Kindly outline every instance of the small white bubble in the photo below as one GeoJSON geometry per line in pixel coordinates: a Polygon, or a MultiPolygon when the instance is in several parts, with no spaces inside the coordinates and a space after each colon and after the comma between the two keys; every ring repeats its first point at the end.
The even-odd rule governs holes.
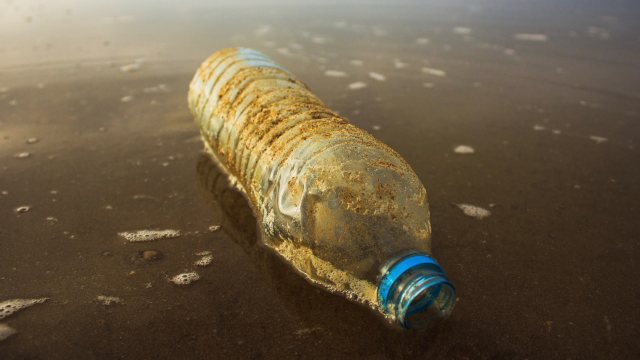
{"type": "Polygon", "coordinates": [[[386,77],[383,75],[375,72],[371,72],[370,71],[369,76],[375,80],[380,81],[386,81],[386,77]]]}
{"type": "Polygon", "coordinates": [[[602,40],[606,40],[610,38],[610,34],[608,30],[592,26],[590,26],[587,31],[586,34],[591,37],[598,38],[602,40]]]}
{"type": "Polygon", "coordinates": [[[541,34],[529,34],[523,33],[521,34],[515,34],[514,37],[516,40],[527,41],[542,42],[546,42],[548,39],[547,35],[541,34]]]}
{"type": "Polygon", "coordinates": [[[312,42],[316,44],[325,44],[330,41],[330,39],[325,37],[321,37],[317,36],[312,38],[312,42]]]}
{"type": "Polygon", "coordinates": [[[130,96],[125,96],[120,99],[122,103],[123,102],[128,102],[132,100],[133,100],[133,96],[132,96],[128,95],[130,96]]]}
{"type": "Polygon", "coordinates": [[[104,305],[108,306],[114,304],[118,304],[123,302],[123,300],[117,297],[112,296],[108,296],[100,295],[96,297],[96,300],[99,301],[103,302],[104,305]]]}
{"type": "Polygon", "coordinates": [[[211,232],[219,231],[220,227],[219,225],[214,225],[212,226],[211,226],[207,229],[211,232]]]}
{"type": "Polygon", "coordinates": [[[265,35],[271,31],[271,27],[268,25],[264,25],[260,27],[254,32],[255,36],[260,37],[265,35]]]}
{"type": "Polygon", "coordinates": [[[405,68],[409,66],[408,64],[403,62],[398,59],[394,59],[394,66],[396,69],[400,69],[405,68]]]}
{"type": "Polygon", "coordinates": [[[446,72],[443,70],[431,68],[423,67],[422,70],[423,73],[440,77],[444,77],[446,76],[446,72]]]}
{"type": "Polygon", "coordinates": [[[362,66],[364,64],[363,61],[359,60],[351,60],[350,63],[352,66],[362,66]]]}
{"type": "Polygon", "coordinates": [[[124,73],[128,73],[132,72],[139,71],[142,67],[143,62],[137,62],[135,63],[134,63],[126,65],[120,67],[120,71],[124,73]]]}
{"type": "Polygon", "coordinates": [[[362,82],[355,82],[348,85],[349,89],[353,90],[357,90],[366,88],[368,86],[366,83],[362,82]]]}
{"type": "Polygon", "coordinates": [[[465,27],[455,27],[453,30],[454,33],[460,35],[467,35],[471,34],[472,31],[471,28],[465,27]]]}
{"type": "Polygon", "coordinates": [[[456,206],[462,210],[464,214],[473,217],[477,219],[481,219],[485,217],[491,216],[491,212],[487,210],[477,206],[466,204],[456,204],[456,206]]]}
{"type": "Polygon", "coordinates": [[[169,92],[169,88],[164,84],[159,84],[159,85],[151,87],[144,88],[143,91],[145,93],[154,93],[165,92],[169,92]]]}
{"type": "Polygon", "coordinates": [[[186,285],[191,283],[200,279],[199,275],[194,272],[190,272],[192,273],[184,273],[174,276],[170,281],[178,285],[186,285]]]}
{"type": "Polygon", "coordinates": [[[594,142],[599,143],[597,144],[603,143],[608,141],[608,138],[603,137],[599,136],[590,136],[590,139],[596,141],[594,142]]]}
{"type": "Polygon", "coordinates": [[[211,255],[208,255],[204,256],[199,260],[195,262],[194,261],[194,265],[199,266],[206,266],[210,265],[213,259],[213,256],[211,255]]]}
{"type": "Polygon", "coordinates": [[[372,126],[373,130],[377,131],[381,130],[381,126],[377,125],[373,125],[375,126],[372,126]]]}
{"type": "Polygon", "coordinates": [[[23,152],[14,155],[14,158],[21,159],[27,158],[31,156],[31,153],[27,152],[23,152]]]}
{"type": "Polygon", "coordinates": [[[326,76],[339,78],[344,77],[348,77],[348,75],[347,73],[343,71],[333,70],[326,70],[325,73],[326,76]]]}
{"type": "Polygon", "coordinates": [[[30,206],[22,206],[14,209],[14,212],[19,213],[24,213],[28,212],[31,208],[30,206]]]}
{"type": "Polygon", "coordinates": [[[535,131],[542,131],[546,129],[546,127],[537,125],[534,125],[533,128],[535,131]]]}
{"type": "Polygon", "coordinates": [[[475,151],[472,147],[464,145],[458,145],[454,150],[455,153],[460,154],[471,154],[475,153],[475,151]]]}

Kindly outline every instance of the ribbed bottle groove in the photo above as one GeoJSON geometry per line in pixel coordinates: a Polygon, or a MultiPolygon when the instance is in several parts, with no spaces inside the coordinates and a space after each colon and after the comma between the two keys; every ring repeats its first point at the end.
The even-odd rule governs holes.
{"type": "MultiPolygon", "coordinates": [[[[306,113],[298,113],[291,115],[279,122],[272,128],[260,133],[254,133],[256,137],[252,138],[250,133],[240,140],[251,139],[251,142],[246,142],[247,146],[239,149],[236,159],[240,159],[239,166],[242,175],[246,176],[247,172],[247,167],[253,168],[260,159],[261,154],[268,152],[275,142],[292,128],[301,123],[320,118],[320,113],[316,116],[310,115],[306,113]],[[247,150],[251,154],[246,155],[247,150]]],[[[251,182],[252,178],[249,176],[246,181],[251,182]]],[[[327,113],[325,118],[334,115],[327,113]]]]}
{"type": "Polygon", "coordinates": [[[320,105],[311,105],[298,103],[287,107],[270,116],[256,116],[255,118],[263,121],[255,121],[249,124],[245,127],[240,135],[240,139],[247,142],[247,148],[252,149],[269,133],[282,135],[290,129],[302,122],[320,118],[324,115],[335,117],[334,113],[325,110],[324,106],[320,105]]]}
{"type": "Polygon", "coordinates": [[[215,57],[204,67],[200,68],[204,70],[196,76],[203,78],[203,79],[195,84],[195,88],[199,90],[198,95],[192,106],[200,110],[199,116],[203,116],[202,112],[210,99],[211,93],[221,74],[221,71],[217,71],[220,64],[227,60],[236,61],[233,53],[229,52],[228,54],[219,54],[222,56],[215,57]]]}
{"type": "Polygon", "coordinates": [[[196,105],[200,110],[198,115],[207,121],[210,121],[214,108],[215,110],[221,97],[221,91],[233,77],[238,72],[250,66],[254,66],[259,65],[265,68],[273,68],[281,70],[277,65],[261,56],[254,56],[246,59],[238,60],[232,56],[230,56],[216,65],[211,71],[205,84],[203,93],[200,99],[196,105]]]}
{"type": "MultiPolygon", "coordinates": [[[[230,129],[238,126],[230,119],[235,118],[235,112],[228,110],[234,108],[233,106],[225,107],[226,103],[222,103],[220,111],[219,116],[225,120],[225,126],[221,129],[222,131],[225,127],[230,129]]],[[[261,117],[262,113],[258,113],[257,116],[254,116],[249,120],[261,117]]],[[[273,105],[268,108],[265,108],[265,110],[273,110],[273,105]]],[[[254,106],[253,102],[246,106],[254,106]]],[[[243,129],[239,129],[240,131],[244,131],[244,127],[243,129]]],[[[255,121],[250,121],[249,124],[253,122],[255,123],[255,121]]],[[[241,103],[237,104],[240,105],[241,103]]]]}
{"type": "MultiPolygon", "coordinates": [[[[226,125],[231,126],[233,125],[229,123],[229,119],[233,112],[231,111],[240,91],[243,91],[244,89],[237,90],[230,90],[234,93],[223,93],[218,105],[212,116],[216,117],[226,125]]],[[[255,84],[262,85],[273,85],[271,86],[281,85],[280,88],[289,88],[294,85],[288,82],[284,83],[282,80],[274,79],[275,75],[269,75],[251,79],[255,84]]],[[[218,138],[219,133],[211,135],[215,138],[218,138]]],[[[222,131],[224,126],[217,130],[222,131]]],[[[255,90],[247,87],[247,90],[255,90]]]]}
{"type": "MultiPolygon", "coordinates": [[[[256,160],[251,164],[256,164],[266,156],[266,163],[280,165],[306,140],[311,137],[325,136],[324,132],[331,129],[342,128],[342,125],[347,124],[346,120],[339,118],[324,118],[322,119],[311,119],[296,124],[290,128],[283,134],[279,137],[263,152],[256,154],[256,160]]],[[[252,166],[253,171],[258,166],[252,166]]]]}
{"type": "MultiPolygon", "coordinates": [[[[291,104],[303,101],[305,98],[299,95],[303,90],[290,88],[276,88],[259,95],[253,93],[249,93],[240,100],[230,113],[228,118],[229,122],[225,126],[226,130],[238,128],[240,133],[246,124],[255,116],[262,116],[262,112],[269,111],[274,107],[281,107],[286,104],[291,104]]],[[[320,104],[319,100],[309,99],[309,103],[320,104]]]]}
{"type": "MultiPolygon", "coordinates": [[[[406,328],[439,321],[449,315],[456,290],[445,291],[424,282],[422,273],[410,278],[409,274],[398,270],[390,276],[384,274],[397,259],[410,254],[430,254],[430,228],[426,191],[409,165],[393,150],[326,107],[304,84],[278,65],[256,51],[236,48],[218,52],[205,61],[190,84],[189,105],[209,150],[220,165],[238,179],[254,206],[260,222],[263,241],[309,279],[333,291],[339,292],[374,307],[406,328]],[[396,306],[380,307],[382,302],[397,302],[407,311],[395,313],[396,306]],[[411,279],[411,291],[399,297],[393,294],[402,294],[405,279],[411,279]],[[381,278],[392,291],[378,296],[381,278]]],[[[415,271],[408,267],[404,271],[415,271]]]]}
{"type": "Polygon", "coordinates": [[[255,71],[259,69],[252,69],[243,73],[242,71],[237,74],[237,81],[231,82],[221,91],[222,97],[220,98],[221,106],[229,111],[234,108],[234,103],[237,101],[241,102],[243,98],[254,93],[256,88],[280,88],[284,89],[301,87],[301,84],[291,81],[287,75],[280,72],[255,71]]]}
{"type": "Polygon", "coordinates": [[[320,100],[314,97],[305,97],[307,90],[286,88],[286,89],[276,88],[278,89],[269,89],[259,95],[256,95],[247,102],[239,104],[234,110],[234,114],[228,120],[224,127],[228,134],[227,143],[231,141],[231,137],[234,133],[238,138],[245,128],[257,120],[254,119],[264,117],[268,113],[272,112],[273,107],[279,107],[284,104],[296,103],[308,99],[309,103],[317,104],[321,106],[324,106],[320,100]]]}
{"type": "Polygon", "coordinates": [[[290,118],[292,121],[285,123],[282,129],[273,129],[270,136],[263,138],[262,144],[256,145],[250,156],[243,157],[240,168],[244,173],[248,183],[252,182],[257,165],[265,154],[267,156],[276,152],[281,146],[281,139],[288,134],[292,134],[296,136],[287,138],[288,149],[283,152],[281,157],[273,162],[281,163],[288,158],[288,156],[297,146],[303,139],[304,135],[295,133],[295,126],[304,124],[314,120],[323,120],[331,118],[332,114],[327,114],[327,117],[305,116],[309,114],[297,114],[294,118],[290,118]]]}

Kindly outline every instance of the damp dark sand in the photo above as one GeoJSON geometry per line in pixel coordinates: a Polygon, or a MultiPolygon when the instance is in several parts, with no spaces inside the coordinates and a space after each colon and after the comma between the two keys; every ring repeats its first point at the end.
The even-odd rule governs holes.
{"type": "Polygon", "coordinates": [[[482,6],[456,5],[340,6],[212,7],[202,3],[161,7],[73,8],[56,16],[10,8],[26,24],[12,28],[23,42],[7,43],[0,58],[0,300],[50,298],[0,321],[18,332],[0,343],[1,359],[228,358],[421,358],[460,359],[635,358],[640,356],[639,229],[640,169],[640,53],[638,7],[633,4],[577,3],[504,6],[497,1],[482,6]],[[202,144],[186,104],[188,84],[197,66],[210,54],[226,46],[250,46],[264,52],[307,83],[327,105],[402,154],[427,188],[433,229],[433,253],[455,285],[460,299],[448,321],[424,333],[400,333],[389,329],[369,310],[309,285],[276,256],[256,244],[255,223],[244,197],[209,182],[222,176],[201,154],[202,144]],[[179,229],[181,236],[131,244],[117,234],[129,231],[179,229]],[[491,215],[480,220],[464,214],[455,204],[469,204],[489,210],[491,215]],[[196,271],[200,279],[184,287],[168,281],[176,275],[196,271]],[[208,250],[213,261],[206,267],[194,265],[208,250]],[[42,35],[58,28],[67,42],[42,35]],[[459,144],[474,148],[472,155],[453,152],[459,144]],[[139,69],[122,71],[120,67],[138,63],[139,69]],[[324,75],[327,70],[345,72],[339,77],[324,75]],[[99,296],[119,298],[107,305],[99,296]],[[350,90],[355,82],[368,86],[350,90]],[[144,251],[157,252],[146,260],[144,251]],[[369,73],[384,75],[381,82],[369,73]],[[13,211],[27,205],[27,212],[13,211]]]}

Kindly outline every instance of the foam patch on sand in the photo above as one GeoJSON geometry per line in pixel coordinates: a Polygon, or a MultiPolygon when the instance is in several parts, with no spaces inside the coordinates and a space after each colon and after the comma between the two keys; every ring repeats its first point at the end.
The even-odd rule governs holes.
{"type": "Polygon", "coordinates": [[[0,320],[5,318],[13,314],[22,309],[32,306],[36,304],[40,304],[49,299],[47,298],[41,298],[39,299],[17,299],[5,301],[0,304],[0,320]]]}
{"type": "Polygon", "coordinates": [[[456,206],[462,210],[465,215],[473,217],[477,219],[481,219],[487,217],[491,215],[491,212],[487,210],[477,206],[466,204],[456,204],[456,206]]]}
{"type": "Polygon", "coordinates": [[[134,232],[122,232],[117,234],[124,238],[128,241],[131,242],[144,242],[153,241],[164,238],[174,238],[180,236],[180,231],[168,229],[159,231],[153,230],[141,230],[134,232]]]}
{"type": "Polygon", "coordinates": [[[170,281],[178,285],[186,285],[191,283],[200,279],[199,275],[194,272],[190,272],[192,273],[184,273],[174,276],[170,281]]]}

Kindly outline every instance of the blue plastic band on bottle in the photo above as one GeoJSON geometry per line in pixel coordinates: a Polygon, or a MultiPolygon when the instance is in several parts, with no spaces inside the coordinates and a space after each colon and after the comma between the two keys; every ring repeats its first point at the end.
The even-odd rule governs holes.
{"type": "Polygon", "coordinates": [[[445,273],[438,263],[429,256],[425,254],[414,254],[397,262],[380,281],[378,292],[379,298],[379,302],[383,309],[387,310],[387,299],[389,292],[393,285],[398,279],[398,278],[408,270],[419,265],[435,265],[439,271],[445,273]]]}

